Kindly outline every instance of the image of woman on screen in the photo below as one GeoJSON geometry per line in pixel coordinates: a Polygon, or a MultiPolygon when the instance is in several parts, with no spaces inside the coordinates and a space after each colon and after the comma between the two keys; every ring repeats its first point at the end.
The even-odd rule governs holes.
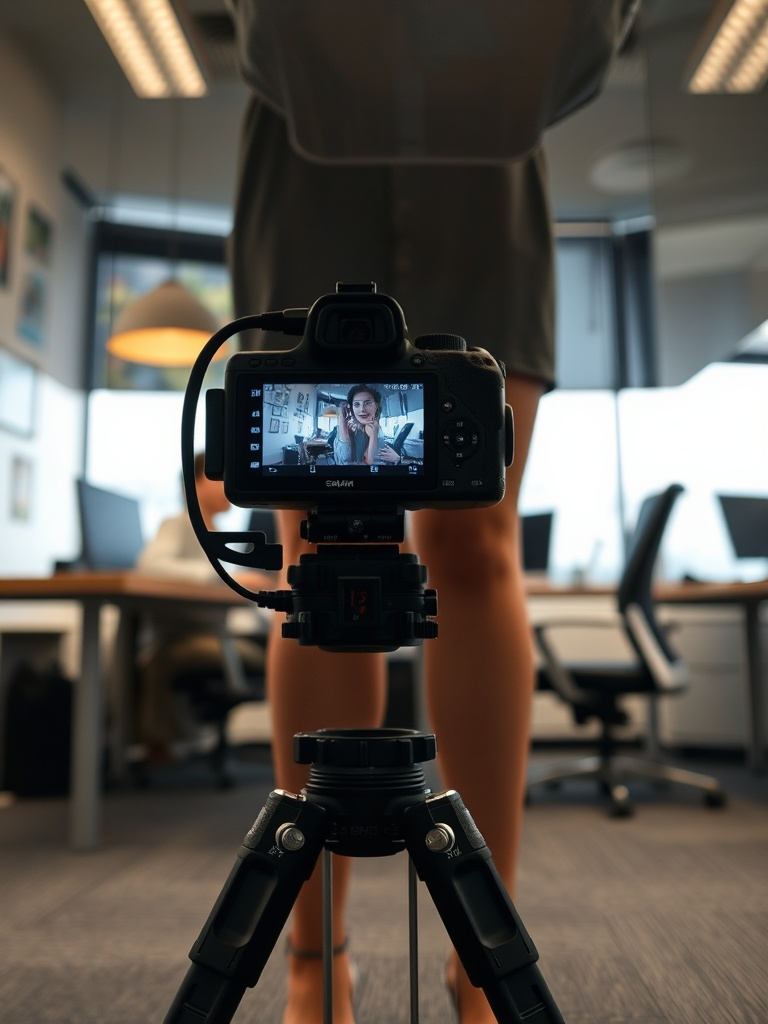
{"type": "Polygon", "coordinates": [[[338,431],[334,444],[334,452],[337,465],[376,465],[386,463],[399,463],[400,457],[394,449],[380,440],[380,420],[382,405],[381,394],[377,389],[368,385],[361,384],[351,387],[346,400],[341,403],[338,420],[338,431]]]}

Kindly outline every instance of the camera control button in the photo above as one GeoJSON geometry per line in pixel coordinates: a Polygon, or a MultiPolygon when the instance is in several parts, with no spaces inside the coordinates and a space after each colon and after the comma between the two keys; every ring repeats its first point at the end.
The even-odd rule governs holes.
{"type": "Polygon", "coordinates": [[[278,360],[274,357],[269,357],[264,360],[265,366],[270,367],[276,367],[278,364],[278,360]]]}
{"type": "Polygon", "coordinates": [[[281,365],[285,367],[292,367],[295,363],[295,358],[291,357],[285,357],[280,360],[281,365]]]}
{"type": "Polygon", "coordinates": [[[253,358],[249,359],[249,366],[256,367],[261,366],[262,361],[261,358],[253,358]]]}
{"type": "Polygon", "coordinates": [[[453,402],[449,399],[445,399],[441,404],[442,410],[447,413],[453,411],[454,407],[453,402]]]}
{"type": "Polygon", "coordinates": [[[472,455],[477,449],[479,445],[479,432],[473,423],[461,418],[448,425],[443,434],[444,445],[453,453],[457,461],[460,462],[472,455]]]}

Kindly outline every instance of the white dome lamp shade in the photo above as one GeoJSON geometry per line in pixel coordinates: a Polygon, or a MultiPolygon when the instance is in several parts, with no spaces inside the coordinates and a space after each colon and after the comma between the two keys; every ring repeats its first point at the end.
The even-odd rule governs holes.
{"type": "MultiPolygon", "coordinates": [[[[169,280],[128,305],[117,317],[112,335],[107,342],[107,352],[125,361],[160,367],[191,367],[202,348],[219,326],[210,312],[189,290],[174,280],[169,280]]],[[[223,358],[227,352],[222,348],[215,358],[223,358]]]]}

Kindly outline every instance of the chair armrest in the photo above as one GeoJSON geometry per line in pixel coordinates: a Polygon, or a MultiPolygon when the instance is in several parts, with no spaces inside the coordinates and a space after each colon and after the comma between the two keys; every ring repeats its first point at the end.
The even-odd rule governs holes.
{"type": "Polygon", "coordinates": [[[565,628],[610,628],[619,629],[623,628],[624,622],[623,617],[617,612],[606,612],[601,614],[601,618],[596,616],[583,619],[547,619],[533,625],[534,630],[548,631],[565,628]]]}
{"type": "Polygon", "coordinates": [[[228,686],[232,694],[246,696],[251,692],[247,683],[243,663],[233,641],[231,634],[224,632],[221,638],[224,675],[228,686]]]}
{"type": "Polygon", "coordinates": [[[546,626],[534,626],[533,631],[537,646],[540,653],[550,682],[554,691],[568,704],[575,704],[583,701],[586,696],[586,692],[578,686],[572,674],[560,659],[546,636],[546,626]]]}

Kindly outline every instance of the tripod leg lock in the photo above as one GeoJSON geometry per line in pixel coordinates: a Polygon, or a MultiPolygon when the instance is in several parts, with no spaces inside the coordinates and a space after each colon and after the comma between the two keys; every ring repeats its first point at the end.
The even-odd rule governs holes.
{"type": "Polygon", "coordinates": [[[278,939],[300,890],[313,871],[326,837],[327,815],[323,809],[302,797],[274,790],[243,842],[234,866],[189,956],[193,962],[165,1020],[165,1024],[223,1024],[230,1021],[246,987],[255,986],[278,939]]]}
{"type": "Polygon", "coordinates": [[[403,813],[402,826],[406,846],[420,879],[425,882],[444,925],[472,984],[483,989],[497,1019],[505,1024],[563,1024],[563,1019],[536,965],[538,953],[499,877],[488,847],[457,792],[449,791],[408,807],[403,813]]]}

